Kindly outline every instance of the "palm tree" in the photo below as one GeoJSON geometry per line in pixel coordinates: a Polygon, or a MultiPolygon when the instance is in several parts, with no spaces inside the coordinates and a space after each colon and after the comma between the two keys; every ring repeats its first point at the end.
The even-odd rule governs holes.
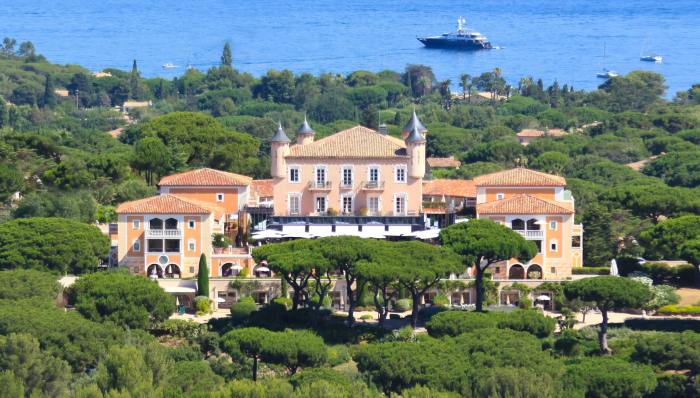
{"type": "Polygon", "coordinates": [[[470,91],[472,85],[471,80],[472,82],[472,78],[470,75],[465,73],[460,75],[460,86],[462,87],[463,91],[463,99],[466,99],[468,93],[471,94],[470,91]]]}

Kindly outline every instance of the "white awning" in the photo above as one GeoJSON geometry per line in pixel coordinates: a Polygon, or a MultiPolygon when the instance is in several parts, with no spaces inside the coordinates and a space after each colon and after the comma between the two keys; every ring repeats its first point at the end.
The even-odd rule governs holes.
{"type": "Polygon", "coordinates": [[[233,264],[235,265],[231,266],[231,269],[241,270],[244,268],[239,264],[233,264]]]}
{"type": "Polygon", "coordinates": [[[270,270],[269,268],[264,266],[259,266],[261,267],[258,267],[253,271],[258,272],[270,272],[270,270]]]}
{"type": "Polygon", "coordinates": [[[170,293],[196,293],[196,289],[188,287],[180,286],[166,286],[162,288],[167,292],[170,293]]]}
{"type": "Polygon", "coordinates": [[[283,234],[281,237],[295,238],[308,239],[313,238],[316,236],[315,235],[305,232],[300,231],[298,232],[294,231],[296,232],[283,232],[283,234]]]}
{"type": "Polygon", "coordinates": [[[410,236],[415,237],[418,239],[425,240],[436,239],[439,237],[440,229],[427,229],[429,230],[417,231],[413,232],[409,234],[405,234],[404,236],[410,236]]]}
{"type": "Polygon", "coordinates": [[[549,296],[545,295],[541,295],[537,297],[536,300],[541,301],[548,301],[552,299],[549,296]]]}
{"type": "Polygon", "coordinates": [[[215,299],[217,303],[224,303],[227,301],[224,298],[218,297],[215,299]]]}
{"type": "Polygon", "coordinates": [[[253,233],[252,236],[253,239],[272,239],[284,237],[284,235],[279,232],[280,231],[268,229],[263,231],[253,233]]]}

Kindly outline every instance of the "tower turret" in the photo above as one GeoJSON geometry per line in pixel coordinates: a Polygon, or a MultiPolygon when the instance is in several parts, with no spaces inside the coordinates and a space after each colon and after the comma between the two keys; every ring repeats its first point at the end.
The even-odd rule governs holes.
{"type": "Polygon", "coordinates": [[[303,145],[313,143],[315,135],[315,131],[313,130],[308,122],[306,115],[305,114],[303,123],[300,126],[296,133],[296,141],[298,145],[303,145]]]}
{"type": "Polygon", "coordinates": [[[282,178],[286,177],[286,157],[289,153],[290,140],[287,136],[280,122],[279,121],[277,130],[271,141],[271,174],[273,178],[282,178]]]}
{"type": "Polygon", "coordinates": [[[426,139],[419,129],[420,128],[416,123],[409,134],[405,139],[407,152],[410,157],[408,175],[412,178],[424,178],[426,171],[426,162],[425,158],[426,152],[426,139]]]}
{"type": "Polygon", "coordinates": [[[422,123],[419,119],[414,108],[412,116],[408,123],[403,127],[401,135],[404,140],[411,134],[412,130],[417,129],[419,133],[425,136],[425,133],[427,133],[427,129],[422,123]]]}

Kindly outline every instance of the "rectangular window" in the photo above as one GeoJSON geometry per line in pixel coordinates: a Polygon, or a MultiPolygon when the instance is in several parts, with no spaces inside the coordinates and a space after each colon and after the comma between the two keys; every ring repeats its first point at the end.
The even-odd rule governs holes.
{"type": "Polygon", "coordinates": [[[495,267],[495,270],[494,270],[496,274],[500,273],[500,267],[495,267]]]}
{"type": "Polygon", "coordinates": [[[324,213],[327,211],[326,204],[326,197],[324,196],[320,196],[315,198],[315,211],[320,214],[324,213]]]}
{"type": "Polygon", "coordinates": [[[189,267],[189,271],[190,273],[194,273],[195,271],[194,272],[194,267],[190,266],[192,267],[189,267]]]}
{"type": "Polygon", "coordinates": [[[342,186],[345,187],[352,187],[353,183],[353,171],[351,167],[343,167],[342,172],[342,186]]]}
{"type": "Polygon", "coordinates": [[[148,239],[147,244],[147,248],[148,252],[163,252],[163,240],[161,239],[148,239]]]}
{"type": "Polygon", "coordinates": [[[557,250],[557,242],[556,240],[552,240],[551,242],[550,240],[550,251],[556,252],[557,250]]]}
{"type": "Polygon", "coordinates": [[[194,241],[189,241],[188,244],[188,250],[191,251],[195,251],[196,249],[196,242],[194,241]]]}
{"type": "Polygon", "coordinates": [[[550,230],[555,231],[557,230],[557,221],[550,221],[550,230]]]}
{"type": "Polygon", "coordinates": [[[165,251],[166,252],[171,253],[180,252],[180,240],[178,239],[167,239],[164,241],[165,251]]]}
{"type": "Polygon", "coordinates": [[[292,215],[296,215],[300,214],[300,196],[297,194],[290,194],[289,197],[289,214],[292,215]]]}
{"type": "Polygon", "coordinates": [[[402,165],[396,167],[395,172],[395,182],[400,183],[405,183],[406,181],[406,166],[402,165]]]}
{"type": "Polygon", "coordinates": [[[550,271],[552,274],[556,274],[556,269],[555,267],[551,267],[550,271]]]}
{"type": "Polygon", "coordinates": [[[395,204],[394,211],[396,215],[405,215],[406,213],[406,199],[405,195],[397,195],[395,198],[395,204]]]}
{"type": "Polygon", "coordinates": [[[379,197],[369,197],[368,200],[368,209],[369,215],[379,215],[380,213],[379,197]]]}
{"type": "Polygon", "coordinates": [[[347,214],[351,214],[353,211],[353,198],[350,196],[343,196],[342,199],[342,213],[347,214]]]}
{"type": "Polygon", "coordinates": [[[296,183],[300,182],[300,171],[298,167],[290,167],[289,170],[289,182],[292,183],[296,183]]]}
{"type": "Polygon", "coordinates": [[[379,180],[379,168],[376,166],[370,166],[368,174],[368,178],[369,182],[373,183],[377,183],[379,180]]]}
{"type": "Polygon", "coordinates": [[[138,239],[134,241],[133,246],[133,251],[138,252],[142,251],[141,250],[141,248],[140,239],[139,241],[138,239]]]}
{"type": "Polygon", "coordinates": [[[326,168],[323,166],[317,166],[316,171],[315,181],[317,186],[325,186],[326,180],[326,168]]]}
{"type": "Polygon", "coordinates": [[[133,220],[132,223],[132,227],[135,231],[136,230],[140,229],[140,220],[133,220]]]}
{"type": "Polygon", "coordinates": [[[217,192],[216,197],[217,202],[223,202],[224,200],[224,194],[222,193],[218,193],[217,192]]]}
{"type": "Polygon", "coordinates": [[[575,236],[572,236],[572,247],[579,248],[581,247],[581,236],[577,235],[573,235],[575,236]]]}
{"type": "Polygon", "coordinates": [[[188,220],[188,228],[190,229],[194,229],[195,227],[195,220],[188,220]]]}
{"type": "Polygon", "coordinates": [[[497,193],[496,196],[496,200],[503,200],[504,198],[504,193],[497,193]]]}

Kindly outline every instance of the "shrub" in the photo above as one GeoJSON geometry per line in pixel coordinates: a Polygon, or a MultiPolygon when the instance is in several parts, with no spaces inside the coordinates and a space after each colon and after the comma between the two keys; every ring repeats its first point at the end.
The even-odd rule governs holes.
{"type": "Polygon", "coordinates": [[[521,297],[518,302],[518,308],[525,310],[528,310],[532,308],[532,304],[533,304],[531,299],[527,297],[521,297]]]}
{"type": "Polygon", "coordinates": [[[328,362],[330,366],[336,366],[347,362],[351,359],[349,351],[346,345],[339,344],[339,345],[330,346],[328,349],[328,362]]]}
{"type": "Polygon", "coordinates": [[[249,318],[252,313],[256,311],[257,307],[252,297],[242,297],[239,301],[231,306],[231,315],[233,319],[237,321],[241,321],[249,318]]]}
{"type": "Polygon", "coordinates": [[[412,309],[412,300],[407,298],[408,299],[400,299],[396,301],[394,306],[394,310],[398,312],[403,312],[408,311],[412,309]]]}
{"type": "Polygon", "coordinates": [[[394,320],[399,320],[401,319],[401,315],[397,314],[389,314],[389,319],[394,320]]]}
{"type": "Polygon", "coordinates": [[[583,266],[585,267],[578,267],[572,268],[572,274],[577,275],[610,275],[610,267],[589,267],[583,266]]]}
{"type": "Polygon", "coordinates": [[[435,315],[450,310],[446,306],[442,306],[432,305],[434,306],[421,308],[418,313],[418,317],[419,321],[423,322],[427,322],[435,315]]]}
{"type": "Polygon", "coordinates": [[[335,385],[346,386],[346,387],[350,385],[351,381],[347,376],[342,373],[332,369],[326,368],[314,368],[312,369],[304,370],[292,376],[290,382],[295,388],[299,388],[303,386],[311,384],[318,381],[326,381],[335,385]]]}
{"type": "Polygon", "coordinates": [[[285,297],[279,297],[272,300],[273,303],[284,307],[286,309],[284,310],[289,310],[292,306],[292,299],[285,297]]]}
{"type": "Polygon", "coordinates": [[[657,376],[657,380],[658,384],[654,392],[647,396],[650,398],[662,398],[683,397],[687,396],[686,392],[688,380],[687,376],[679,374],[663,374],[657,376]]]}
{"type": "Polygon", "coordinates": [[[207,326],[190,320],[172,319],[168,319],[160,324],[154,329],[157,331],[159,330],[166,334],[177,337],[186,338],[197,338],[203,333],[207,331],[207,326]]]}
{"type": "Polygon", "coordinates": [[[504,328],[519,331],[529,332],[540,338],[546,337],[552,334],[555,328],[556,320],[546,316],[536,311],[530,311],[515,311],[508,313],[499,314],[498,327],[502,329],[504,328]]]}
{"type": "Polygon", "coordinates": [[[53,300],[57,297],[60,287],[55,274],[33,270],[16,269],[14,270],[0,271],[0,299],[8,299],[12,300],[39,297],[53,300]]]}
{"type": "Polygon", "coordinates": [[[439,294],[434,297],[433,301],[433,305],[438,306],[447,306],[449,305],[449,301],[448,297],[442,294],[439,294]]]}
{"type": "Polygon", "coordinates": [[[666,284],[676,286],[692,286],[694,283],[695,268],[691,265],[687,264],[676,266],[670,266],[666,263],[648,262],[640,265],[636,258],[623,257],[618,260],[618,266],[620,271],[620,275],[626,276],[634,272],[642,273],[648,276],[653,280],[654,284],[666,284]]]}
{"type": "Polygon", "coordinates": [[[208,296],[197,296],[194,300],[196,313],[199,315],[208,314],[212,312],[211,301],[208,296]]]}
{"type": "Polygon", "coordinates": [[[175,309],[175,298],[165,291],[156,283],[137,275],[131,275],[123,270],[113,272],[101,272],[84,276],[76,281],[71,290],[71,300],[77,311],[90,320],[103,321],[111,321],[123,327],[144,329],[155,323],[168,319],[175,309]]]}
{"type": "Polygon", "coordinates": [[[657,313],[661,314],[676,315],[680,314],[687,315],[700,315],[700,306],[690,305],[691,306],[671,305],[667,305],[658,309],[657,313]]]}
{"type": "Polygon", "coordinates": [[[373,318],[374,317],[370,314],[364,314],[358,319],[363,320],[372,320],[373,318]]]}
{"type": "Polygon", "coordinates": [[[554,330],[556,322],[554,319],[545,316],[536,311],[517,310],[512,312],[504,313],[494,312],[490,313],[486,313],[459,311],[448,311],[435,315],[426,325],[429,334],[434,337],[449,336],[454,336],[479,329],[490,328],[508,329],[520,331],[528,332],[540,338],[549,336],[554,330]]]}
{"type": "Polygon", "coordinates": [[[470,312],[462,311],[446,311],[435,316],[426,324],[426,328],[429,334],[434,337],[451,336],[456,336],[460,334],[473,331],[477,329],[491,328],[495,328],[497,324],[497,318],[491,313],[470,312]]]}
{"type": "Polygon", "coordinates": [[[676,332],[691,331],[700,332],[700,319],[653,319],[631,318],[633,319],[628,319],[624,322],[624,326],[630,329],[640,331],[661,331],[676,332]]]}
{"type": "Polygon", "coordinates": [[[619,358],[607,357],[595,357],[584,359],[568,368],[563,383],[574,390],[583,392],[585,397],[592,398],[641,398],[655,389],[657,384],[654,372],[651,367],[629,363],[619,358]]]}

